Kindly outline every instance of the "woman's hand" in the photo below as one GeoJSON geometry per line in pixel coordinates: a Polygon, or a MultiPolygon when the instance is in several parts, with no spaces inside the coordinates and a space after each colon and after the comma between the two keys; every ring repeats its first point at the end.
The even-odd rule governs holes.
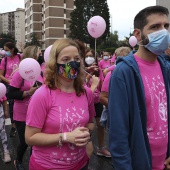
{"type": "Polygon", "coordinates": [[[34,93],[39,87],[31,87],[29,91],[28,90],[29,95],[33,95],[34,93]]]}
{"type": "Polygon", "coordinates": [[[94,93],[95,90],[99,84],[100,80],[99,78],[94,75],[93,75],[91,79],[92,81],[91,87],[90,87],[93,93],[94,93]]]}
{"type": "Polygon", "coordinates": [[[97,66],[94,64],[88,67],[86,67],[86,70],[90,73],[94,73],[94,72],[99,70],[98,66],[97,66]]]}
{"type": "Polygon", "coordinates": [[[79,127],[75,129],[71,132],[67,133],[67,142],[68,142],[80,147],[87,145],[88,141],[89,141],[90,137],[89,129],[84,127],[79,127]]]}

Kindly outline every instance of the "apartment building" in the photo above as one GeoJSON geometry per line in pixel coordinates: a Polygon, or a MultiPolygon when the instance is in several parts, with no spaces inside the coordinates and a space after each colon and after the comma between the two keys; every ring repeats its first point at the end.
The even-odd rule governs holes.
{"type": "Polygon", "coordinates": [[[68,37],[69,33],[69,26],[70,14],[71,12],[74,8],[74,0],[25,0],[25,30],[26,32],[25,37],[26,41],[30,42],[30,37],[31,33],[36,33],[37,37],[41,44],[43,49],[47,48],[48,46],[52,44],[58,39],[64,38],[68,37]]]}
{"type": "MultiPolygon", "coordinates": [[[[168,8],[169,12],[170,13],[170,0],[156,0],[156,5],[160,5],[165,7],[168,8]]],[[[170,15],[169,13],[169,17],[168,18],[170,22],[170,15]]],[[[170,27],[169,30],[170,32],[170,27]]]]}
{"type": "Polygon", "coordinates": [[[21,8],[17,8],[16,11],[8,12],[4,13],[0,13],[0,33],[6,33],[4,34],[11,33],[14,37],[15,35],[15,40],[17,41],[16,45],[19,50],[21,50],[20,48],[20,44],[24,44],[25,42],[25,10],[21,8]]]}

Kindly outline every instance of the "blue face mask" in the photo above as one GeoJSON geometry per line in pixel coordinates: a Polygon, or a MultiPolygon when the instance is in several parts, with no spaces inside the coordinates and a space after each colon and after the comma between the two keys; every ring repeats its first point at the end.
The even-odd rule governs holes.
{"type": "Polygon", "coordinates": [[[108,56],[104,56],[103,59],[106,60],[108,59],[108,56]]]}
{"type": "Polygon", "coordinates": [[[170,42],[170,39],[169,32],[165,29],[158,31],[148,34],[149,43],[146,45],[143,46],[153,53],[157,55],[161,55],[168,47],[170,42]]]}
{"type": "Polygon", "coordinates": [[[10,51],[6,51],[5,54],[8,58],[9,57],[12,55],[10,51]]]}

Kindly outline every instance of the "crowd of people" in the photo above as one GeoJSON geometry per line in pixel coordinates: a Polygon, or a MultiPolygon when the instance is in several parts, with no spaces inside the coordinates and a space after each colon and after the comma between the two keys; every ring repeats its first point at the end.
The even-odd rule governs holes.
{"type": "Polygon", "coordinates": [[[87,170],[90,158],[94,151],[92,137],[96,125],[98,146],[96,155],[112,159],[114,170],[170,170],[170,149],[169,140],[170,128],[169,124],[170,110],[170,90],[169,86],[170,80],[170,56],[169,47],[170,43],[169,24],[168,18],[169,12],[166,7],[158,6],[152,6],[143,9],[134,17],[134,36],[136,37],[138,46],[137,50],[122,46],[116,49],[112,55],[106,51],[102,52],[100,56],[92,49],[86,47],[83,42],[64,38],[59,40],[56,40],[52,46],[47,63],[42,61],[42,53],[40,47],[32,45],[25,48],[22,55],[18,54],[18,50],[13,42],[9,42],[4,45],[5,55],[2,59],[0,65],[0,77],[1,83],[5,84],[7,91],[7,95],[0,99],[0,133],[4,154],[4,163],[11,162],[11,159],[5,127],[5,119],[10,115],[12,125],[10,137],[15,137],[17,133],[19,139],[19,143],[17,149],[17,154],[14,163],[16,170],[24,170],[23,157],[29,145],[30,147],[29,170],[45,170],[52,169],[57,170],[61,169],[68,170],[87,170]],[[37,80],[39,84],[24,79],[20,74],[18,69],[20,61],[27,58],[32,58],[40,63],[42,71],[37,80]],[[109,133],[109,147],[104,143],[105,133],[107,129],[109,133]]]}

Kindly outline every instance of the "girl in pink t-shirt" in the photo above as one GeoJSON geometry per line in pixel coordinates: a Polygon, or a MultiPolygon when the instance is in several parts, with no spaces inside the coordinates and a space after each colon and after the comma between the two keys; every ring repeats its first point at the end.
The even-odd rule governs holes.
{"type": "Polygon", "coordinates": [[[109,53],[108,52],[104,52],[103,55],[103,59],[101,60],[100,61],[98,64],[100,68],[102,71],[106,68],[110,67],[111,63],[109,56],[109,53]]]}
{"type": "Polygon", "coordinates": [[[31,170],[39,169],[43,170],[51,169],[56,170],[60,169],[71,170],[80,170],[86,167],[87,169],[89,159],[86,153],[86,146],[90,138],[90,133],[94,127],[93,118],[95,114],[92,91],[88,88],[84,86],[81,57],[79,46],[75,41],[67,39],[60,39],[53,44],[48,62],[46,66],[46,70],[45,85],[39,88],[32,97],[28,107],[26,123],[26,132],[25,130],[26,141],[28,145],[33,146],[32,154],[30,159],[29,168],[31,170]]]}
{"type": "MultiPolygon", "coordinates": [[[[9,97],[14,100],[13,114],[13,118],[15,121],[15,123],[19,138],[19,144],[17,148],[17,156],[14,162],[16,169],[18,169],[22,167],[23,168],[22,162],[24,154],[28,146],[25,141],[25,129],[26,123],[25,125],[26,119],[26,115],[28,107],[29,100],[30,98],[38,88],[36,85],[34,88],[34,83],[36,82],[31,82],[23,79],[20,74],[18,69],[16,69],[14,74],[13,74],[11,82],[10,80],[9,93],[9,97]]],[[[23,57],[22,59],[28,58],[32,58],[36,60],[38,59],[39,53],[39,47],[35,46],[29,46],[25,48],[23,52],[23,57]]],[[[39,82],[43,82],[43,79],[40,75],[40,77],[38,80],[39,82]]]]}
{"type": "Polygon", "coordinates": [[[7,99],[4,95],[4,97],[0,99],[0,136],[2,143],[4,155],[4,159],[3,159],[5,163],[10,162],[11,160],[11,159],[8,146],[7,135],[5,129],[5,117],[8,117],[8,108],[7,103],[7,99]]]}

